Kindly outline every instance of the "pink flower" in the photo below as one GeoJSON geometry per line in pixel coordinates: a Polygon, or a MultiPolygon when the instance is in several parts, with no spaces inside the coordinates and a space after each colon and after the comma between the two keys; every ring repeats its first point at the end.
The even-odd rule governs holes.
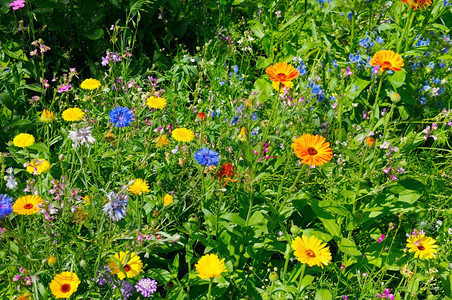
{"type": "Polygon", "coordinates": [[[71,85],[69,84],[65,85],[61,85],[58,90],[58,93],[61,93],[68,92],[71,87],[71,85]]]}
{"type": "Polygon", "coordinates": [[[378,241],[377,239],[378,243],[380,243],[384,240],[385,236],[383,233],[378,239],[378,241]]]}
{"type": "Polygon", "coordinates": [[[349,66],[347,69],[347,75],[350,76],[354,74],[352,73],[350,67],[349,66]]]}
{"type": "Polygon", "coordinates": [[[19,10],[17,9],[21,8],[25,6],[25,1],[23,0],[16,0],[11,3],[10,2],[10,7],[14,8],[12,9],[15,10],[19,10]]]}

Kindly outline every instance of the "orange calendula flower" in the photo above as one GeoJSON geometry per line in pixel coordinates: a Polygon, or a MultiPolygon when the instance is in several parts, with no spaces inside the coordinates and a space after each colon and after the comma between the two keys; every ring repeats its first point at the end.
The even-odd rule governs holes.
{"type": "Polygon", "coordinates": [[[365,141],[366,144],[370,147],[374,146],[375,144],[375,139],[371,137],[368,137],[365,141]]]}
{"type": "Polygon", "coordinates": [[[430,0],[402,0],[402,1],[410,6],[415,10],[419,8],[425,8],[432,5],[432,1],[430,0]]]}
{"type": "Polygon", "coordinates": [[[295,79],[299,76],[299,74],[298,70],[293,67],[292,65],[285,63],[278,63],[274,65],[267,68],[266,68],[265,72],[269,75],[269,79],[273,82],[284,82],[291,81],[295,79]]]}
{"type": "Polygon", "coordinates": [[[325,138],[318,135],[305,134],[298,138],[295,139],[291,146],[295,152],[296,156],[300,159],[302,163],[307,164],[311,166],[320,166],[327,162],[331,160],[333,156],[331,147],[329,142],[325,142],[325,138]]]}
{"type": "Polygon", "coordinates": [[[400,54],[393,52],[395,51],[389,50],[381,50],[374,54],[374,55],[370,61],[370,65],[374,66],[376,65],[380,66],[380,72],[382,72],[387,69],[393,71],[400,71],[403,66],[404,66],[404,62],[400,54]]]}

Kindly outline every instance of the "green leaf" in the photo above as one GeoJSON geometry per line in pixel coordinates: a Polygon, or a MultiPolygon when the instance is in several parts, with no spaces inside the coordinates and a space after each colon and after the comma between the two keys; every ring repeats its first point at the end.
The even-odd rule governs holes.
{"type": "Polygon", "coordinates": [[[323,290],[317,290],[314,300],[332,300],[332,296],[330,292],[327,290],[321,289],[323,290]]]}
{"type": "Polygon", "coordinates": [[[300,15],[293,17],[288,21],[284,24],[280,30],[284,30],[284,29],[292,24],[298,20],[302,15],[300,13],[300,15]]]}
{"type": "Polygon", "coordinates": [[[236,214],[232,213],[227,213],[220,216],[220,218],[224,220],[230,221],[237,225],[241,226],[239,227],[244,227],[245,225],[245,220],[236,214]]]}
{"type": "Polygon", "coordinates": [[[253,25],[250,26],[250,28],[256,36],[260,39],[262,39],[265,35],[263,31],[263,29],[262,24],[256,21],[252,21],[248,22],[253,25]]]}
{"type": "Polygon", "coordinates": [[[347,98],[351,100],[354,100],[362,91],[364,89],[370,84],[370,81],[364,80],[359,78],[353,82],[349,88],[346,94],[347,98]]]}
{"type": "Polygon", "coordinates": [[[324,226],[325,228],[330,234],[331,235],[337,239],[341,239],[343,237],[342,236],[339,225],[336,222],[336,217],[332,214],[327,211],[325,207],[321,207],[319,206],[317,201],[315,200],[311,201],[310,205],[316,215],[320,220],[324,226]]]}
{"type": "Polygon", "coordinates": [[[390,82],[395,89],[399,88],[400,87],[404,84],[406,76],[406,74],[404,70],[403,70],[395,72],[393,75],[392,75],[388,77],[389,82],[390,82]]]}
{"type": "Polygon", "coordinates": [[[102,28],[96,28],[89,32],[84,33],[83,35],[91,40],[99,40],[104,34],[104,32],[102,28]]]}
{"type": "Polygon", "coordinates": [[[358,250],[354,241],[344,238],[342,238],[340,244],[339,243],[339,248],[343,253],[354,256],[359,256],[363,254],[358,250]]]}

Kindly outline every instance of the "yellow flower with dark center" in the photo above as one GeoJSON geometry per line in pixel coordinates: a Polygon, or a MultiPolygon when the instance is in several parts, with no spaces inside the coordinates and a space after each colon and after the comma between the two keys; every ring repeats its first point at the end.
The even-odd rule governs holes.
{"type": "Polygon", "coordinates": [[[430,259],[434,258],[437,251],[438,245],[435,244],[436,240],[430,237],[426,237],[423,233],[415,236],[410,236],[407,240],[407,247],[409,248],[409,252],[414,252],[415,258],[424,259],[430,259]]]}
{"type": "Polygon", "coordinates": [[[305,134],[300,137],[294,140],[291,146],[302,163],[307,164],[311,166],[320,166],[327,162],[331,160],[333,156],[331,148],[329,142],[325,142],[325,138],[318,135],[305,134]]]}
{"type": "Polygon", "coordinates": [[[63,111],[62,116],[63,120],[72,122],[81,120],[84,117],[85,113],[79,108],[70,108],[63,111]]]}
{"type": "Polygon", "coordinates": [[[387,69],[393,71],[400,71],[403,66],[404,66],[404,62],[400,54],[393,52],[395,51],[389,50],[381,50],[374,54],[374,55],[370,61],[370,65],[375,66],[377,65],[380,66],[380,72],[382,72],[387,69]]]}
{"type": "Polygon", "coordinates": [[[50,163],[48,160],[44,159],[34,159],[28,163],[26,167],[26,171],[34,175],[39,175],[49,170],[50,168],[50,163]]]}
{"type": "Polygon", "coordinates": [[[302,237],[296,237],[292,243],[291,248],[296,251],[294,254],[301,263],[307,264],[311,267],[315,265],[320,266],[322,269],[324,265],[328,265],[332,258],[328,245],[324,243],[319,239],[313,236],[302,235],[302,237]]]}
{"type": "Polygon", "coordinates": [[[191,130],[184,128],[180,128],[173,130],[172,135],[172,136],[176,141],[183,142],[191,142],[194,138],[194,132],[191,130]]]}
{"type": "Polygon", "coordinates": [[[139,178],[138,178],[136,179],[135,179],[133,184],[130,186],[129,187],[128,191],[135,195],[141,195],[142,193],[146,193],[150,191],[149,188],[148,184],[143,179],[139,178]]]}
{"type": "Polygon", "coordinates": [[[168,194],[166,194],[163,198],[163,205],[166,206],[167,206],[173,203],[174,199],[172,195],[168,194]]]}
{"type": "Polygon", "coordinates": [[[127,252],[120,251],[120,253],[115,254],[108,264],[112,274],[117,274],[119,279],[122,280],[127,276],[127,278],[132,278],[138,275],[142,270],[143,265],[140,257],[133,252],[125,251],[127,252]]]}
{"type": "Polygon", "coordinates": [[[40,117],[40,121],[46,123],[51,122],[55,120],[55,117],[54,112],[50,111],[46,109],[44,109],[41,113],[40,117]]]}
{"type": "Polygon", "coordinates": [[[63,272],[56,275],[50,284],[50,289],[52,293],[57,299],[64,298],[68,298],[75,292],[76,292],[78,287],[81,282],[76,274],[72,272],[63,272]]]}
{"type": "Polygon", "coordinates": [[[53,265],[57,262],[57,258],[55,256],[51,255],[50,256],[47,261],[47,262],[49,265],[53,265]]]}
{"type": "Polygon", "coordinates": [[[30,215],[39,212],[40,208],[39,205],[43,203],[43,199],[40,196],[36,195],[26,195],[28,196],[23,196],[18,198],[12,207],[14,212],[18,214],[25,215],[30,215]]]}
{"type": "Polygon", "coordinates": [[[170,142],[166,134],[164,134],[154,139],[156,149],[157,148],[163,148],[168,146],[170,142]]]}
{"type": "Polygon", "coordinates": [[[167,103],[166,99],[159,97],[151,96],[151,97],[147,99],[147,105],[152,108],[157,109],[162,109],[166,107],[167,103]]]}
{"type": "Polygon", "coordinates": [[[402,0],[402,1],[410,6],[415,10],[419,8],[425,8],[432,5],[432,1],[430,0],[402,0]]]}
{"type": "Polygon", "coordinates": [[[265,72],[269,75],[269,79],[273,82],[284,82],[291,81],[295,79],[299,76],[299,74],[298,70],[293,67],[292,65],[285,63],[278,63],[274,65],[266,68],[265,72]]]}
{"type": "Polygon", "coordinates": [[[92,90],[96,89],[101,86],[101,84],[99,80],[90,78],[89,79],[85,79],[81,84],[80,87],[83,89],[88,90],[92,90]]]}
{"type": "Polygon", "coordinates": [[[273,88],[281,93],[283,93],[285,89],[293,88],[293,86],[294,86],[292,81],[278,82],[276,82],[276,81],[272,83],[272,86],[273,88]]]}
{"type": "Polygon", "coordinates": [[[14,146],[22,148],[25,148],[30,146],[34,144],[35,140],[35,139],[32,135],[25,133],[20,133],[20,134],[14,137],[13,142],[14,146]]]}
{"type": "Polygon", "coordinates": [[[202,279],[210,279],[216,277],[220,277],[222,273],[227,271],[224,265],[224,258],[220,260],[218,256],[214,254],[206,254],[200,258],[195,267],[199,277],[202,279]]]}

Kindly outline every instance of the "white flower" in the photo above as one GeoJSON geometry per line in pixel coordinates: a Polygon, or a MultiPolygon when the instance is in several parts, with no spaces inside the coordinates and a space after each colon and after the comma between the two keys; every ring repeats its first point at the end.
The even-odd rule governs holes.
{"type": "Polygon", "coordinates": [[[72,145],[73,147],[77,147],[81,145],[86,145],[84,146],[90,147],[90,144],[92,144],[96,142],[95,138],[92,135],[91,129],[92,127],[90,125],[89,127],[77,129],[73,131],[69,131],[68,137],[72,140],[73,144],[72,145]]]}

